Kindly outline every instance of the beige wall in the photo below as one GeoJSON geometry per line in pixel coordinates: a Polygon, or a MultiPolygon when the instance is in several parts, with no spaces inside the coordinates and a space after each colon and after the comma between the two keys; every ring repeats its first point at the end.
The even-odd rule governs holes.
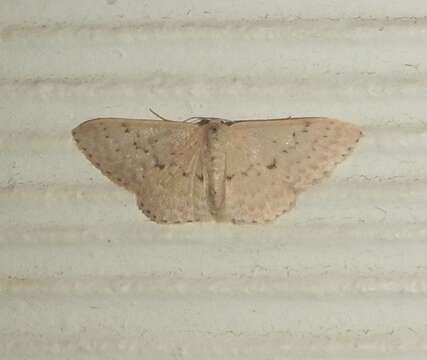
{"type": "Polygon", "coordinates": [[[0,239],[0,359],[330,359],[425,359],[427,355],[427,161],[427,80],[427,8],[424,1],[206,1],[45,0],[25,1],[2,0],[0,6],[0,239]],[[352,156],[326,181],[301,196],[295,210],[267,226],[198,225],[162,226],[151,223],[137,210],[133,196],[112,184],[90,165],[73,145],[69,130],[86,119],[103,116],[150,117],[149,106],[169,118],[209,115],[233,119],[287,116],[328,116],[345,119],[362,127],[366,135],[352,156]]]}

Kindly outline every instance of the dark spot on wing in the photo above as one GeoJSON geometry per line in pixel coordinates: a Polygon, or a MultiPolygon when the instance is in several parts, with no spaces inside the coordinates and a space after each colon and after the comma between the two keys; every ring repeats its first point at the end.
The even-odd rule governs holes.
{"type": "Polygon", "coordinates": [[[303,129],[302,132],[307,133],[308,133],[308,130],[307,129],[303,129]]]}
{"type": "Polygon", "coordinates": [[[226,179],[230,181],[230,179],[231,181],[234,175],[229,176],[231,175],[228,175],[227,177],[226,175],[226,179]]]}
{"type": "Polygon", "coordinates": [[[105,139],[109,139],[111,137],[109,135],[105,135],[105,139]]]}
{"type": "Polygon", "coordinates": [[[306,122],[305,125],[305,127],[309,127],[311,125],[310,122],[306,122]]]}
{"type": "Polygon", "coordinates": [[[75,137],[75,141],[78,145],[80,142],[80,140],[76,138],[75,137]]]}
{"type": "Polygon", "coordinates": [[[120,152],[120,148],[116,148],[115,151],[116,152],[120,152]]]}
{"type": "Polygon", "coordinates": [[[122,179],[121,178],[117,178],[118,183],[119,182],[122,182],[122,179]]]}
{"type": "Polygon", "coordinates": [[[95,162],[95,165],[98,167],[100,167],[100,163],[99,162],[95,162]]]}
{"type": "Polygon", "coordinates": [[[292,135],[295,139],[296,135],[295,130],[292,135]]]}
{"type": "Polygon", "coordinates": [[[282,152],[287,153],[289,152],[285,149],[283,150],[282,151],[282,152]]]}
{"type": "Polygon", "coordinates": [[[164,164],[157,163],[156,165],[155,163],[155,168],[160,168],[158,169],[162,170],[166,167],[165,166],[164,164]]]}
{"type": "Polygon", "coordinates": [[[271,141],[275,144],[277,143],[277,140],[273,139],[275,140],[271,141]]]}
{"type": "Polygon", "coordinates": [[[198,174],[196,175],[200,182],[201,180],[201,183],[204,179],[203,174],[198,175],[200,174],[198,174]]]}
{"type": "Polygon", "coordinates": [[[277,168],[277,165],[275,157],[272,162],[268,165],[267,166],[266,165],[267,169],[272,169],[277,168]]]}
{"type": "Polygon", "coordinates": [[[248,176],[247,172],[245,171],[240,173],[244,176],[248,176]]]}
{"type": "Polygon", "coordinates": [[[126,128],[124,132],[127,133],[131,132],[130,131],[129,128],[126,128]]]}
{"type": "Polygon", "coordinates": [[[182,171],[182,176],[186,177],[190,174],[184,171],[183,173],[182,171]]]}
{"type": "Polygon", "coordinates": [[[143,148],[144,153],[148,154],[149,152],[149,150],[144,148],[144,150],[143,148]]]}
{"type": "Polygon", "coordinates": [[[86,155],[89,157],[87,158],[92,158],[94,156],[91,154],[86,155]]]}

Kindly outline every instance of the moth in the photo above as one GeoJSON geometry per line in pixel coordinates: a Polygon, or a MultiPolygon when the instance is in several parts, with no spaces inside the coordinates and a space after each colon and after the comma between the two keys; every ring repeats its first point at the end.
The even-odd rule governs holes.
{"type": "Polygon", "coordinates": [[[350,154],[362,135],[360,129],[346,122],[327,118],[287,118],[233,121],[210,117],[194,117],[182,122],[165,119],[153,112],[161,120],[144,120],[113,118],[98,118],[84,122],[72,131],[75,142],[91,163],[112,181],[136,195],[138,206],[147,217],[158,223],[218,222],[245,223],[269,223],[293,207],[298,194],[328,175],[343,160],[350,154]]]}

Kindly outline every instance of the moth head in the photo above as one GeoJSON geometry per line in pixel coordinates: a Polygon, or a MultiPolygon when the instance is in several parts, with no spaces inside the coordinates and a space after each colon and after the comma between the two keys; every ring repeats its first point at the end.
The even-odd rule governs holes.
{"type": "Polygon", "coordinates": [[[216,124],[225,124],[229,125],[232,124],[232,121],[220,118],[210,117],[195,117],[185,120],[187,121],[189,120],[194,123],[202,126],[204,125],[211,124],[209,125],[216,124]]]}

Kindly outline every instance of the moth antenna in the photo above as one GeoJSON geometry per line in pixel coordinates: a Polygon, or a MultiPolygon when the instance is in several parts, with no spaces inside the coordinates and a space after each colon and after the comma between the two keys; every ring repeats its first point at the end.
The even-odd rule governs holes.
{"type": "Polygon", "coordinates": [[[169,120],[163,117],[150,108],[149,107],[149,111],[153,114],[159,118],[164,121],[171,121],[173,120],[169,120]]]}

